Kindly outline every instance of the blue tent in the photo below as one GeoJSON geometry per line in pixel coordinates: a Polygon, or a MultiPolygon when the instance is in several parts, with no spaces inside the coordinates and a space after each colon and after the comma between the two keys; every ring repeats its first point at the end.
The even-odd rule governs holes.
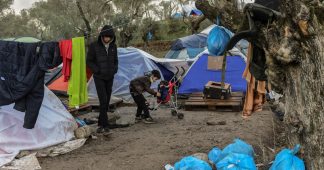
{"type": "Polygon", "coordinates": [[[175,41],[172,45],[170,51],[166,54],[165,58],[174,59],[190,59],[194,58],[200,53],[206,49],[207,43],[207,36],[208,35],[199,33],[200,34],[196,34],[180,38],[175,41]]]}
{"type": "MultiPolygon", "coordinates": [[[[207,69],[208,58],[208,54],[204,54],[195,61],[191,66],[184,78],[181,85],[179,90],[179,94],[189,94],[195,92],[202,92],[205,85],[208,81],[212,81],[221,82],[221,70],[213,71],[207,69]]],[[[243,73],[246,65],[243,59],[239,56],[229,56],[227,59],[227,65],[225,77],[225,82],[231,84],[232,88],[232,91],[241,91],[246,92],[246,80],[241,77],[243,73]]]]}
{"type": "Polygon", "coordinates": [[[199,16],[203,14],[200,10],[196,9],[192,9],[194,10],[191,10],[190,15],[199,16]]]}

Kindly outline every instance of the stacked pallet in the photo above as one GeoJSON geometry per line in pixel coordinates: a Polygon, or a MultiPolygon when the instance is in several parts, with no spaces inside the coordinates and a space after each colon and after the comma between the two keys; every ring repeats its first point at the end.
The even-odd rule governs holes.
{"type": "Polygon", "coordinates": [[[189,98],[185,101],[185,109],[188,110],[199,110],[203,109],[214,110],[223,110],[225,109],[231,111],[241,111],[243,107],[244,100],[244,96],[242,92],[231,92],[231,97],[225,100],[219,99],[205,99],[203,93],[195,93],[191,94],[189,98]]]}

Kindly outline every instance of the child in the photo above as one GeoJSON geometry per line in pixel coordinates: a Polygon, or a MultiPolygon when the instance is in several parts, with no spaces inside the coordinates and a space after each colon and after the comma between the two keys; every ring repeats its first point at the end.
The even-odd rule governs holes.
{"type": "Polygon", "coordinates": [[[160,72],[157,70],[153,70],[152,72],[151,70],[151,75],[147,75],[140,77],[136,78],[131,81],[129,86],[131,95],[137,105],[136,121],[140,121],[140,120],[144,119],[144,123],[154,123],[153,119],[152,118],[149,113],[148,104],[142,93],[147,92],[155,96],[159,97],[162,95],[158,92],[157,92],[150,88],[151,84],[152,83],[160,79],[161,77],[160,72]],[[143,114],[141,113],[144,112],[143,114]]]}

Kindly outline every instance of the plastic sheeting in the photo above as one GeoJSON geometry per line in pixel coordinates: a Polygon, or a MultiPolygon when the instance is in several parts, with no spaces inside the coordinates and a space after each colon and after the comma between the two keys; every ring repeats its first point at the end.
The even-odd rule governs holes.
{"type": "MultiPolygon", "coordinates": [[[[204,54],[196,60],[192,65],[185,76],[179,89],[179,94],[189,94],[195,92],[202,92],[205,85],[208,81],[212,81],[221,82],[221,70],[213,71],[207,69],[208,58],[208,54],[204,54]]],[[[241,91],[246,92],[246,80],[242,78],[242,76],[245,66],[245,62],[241,57],[237,56],[229,56],[227,59],[227,64],[225,76],[225,82],[230,83],[232,87],[232,91],[241,91]]]]}
{"type": "Polygon", "coordinates": [[[206,38],[207,40],[207,36],[208,35],[199,33],[200,34],[195,34],[183,37],[176,40],[171,46],[171,50],[180,50],[184,48],[201,48],[206,47],[207,43],[206,38]]]}
{"type": "MultiPolygon", "coordinates": [[[[170,51],[166,54],[165,58],[172,59],[176,59],[190,61],[194,60],[198,57],[200,53],[207,49],[207,36],[209,35],[210,31],[216,27],[218,27],[224,29],[227,34],[231,37],[234,35],[231,31],[223,27],[213,24],[208,27],[198,34],[192,35],[177,39],[172,45],[170,51]]],[[[242,40],[238,42],[234,48],[230,50],[230,54],[233,56],[235,55],[240,56],[246,60],[247,51],[249,43],[245,40],[242,40]]]]}
{"type": "Polygon", "coordinates": [[[211,54],[212,54],[215,56],[223,55],[225,51],[225,49],[232,35],[233,34],[229,31],[226,31],[226,29],[224,27],[216,26],[210,32],[207,38],[207,47],[211,54]]]}
{"type": "Polygon", "coordinates": [[[36,124],[34,129],[24,129],[23,126],[24,117],[24,113],[17,111],[13,109],[13,104],[1,107],[0,110],[0,167],[12,161],[17,154],[22,150],[32,150],[44,148],[61,143],[68,141],[74,137],[74,130],[78,127],[73,117],[66,109],[59,99],[45,86],[44,98],[39,114],[36,124]]]}
{"type": "Polygon", "coordinates": [[[305,170],[305,165],[303,161],[295,155],[299,151],[300,147],[300,145],[296,145],[293,150],[285,149],[284,149],[277,154],[279,155],[276,155],[275,159],[271,167],[270,166],[270,170],[305,170]]]}

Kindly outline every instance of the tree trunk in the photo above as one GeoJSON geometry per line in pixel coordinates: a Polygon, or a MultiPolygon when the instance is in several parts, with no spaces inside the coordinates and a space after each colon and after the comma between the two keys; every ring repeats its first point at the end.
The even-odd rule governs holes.
{"type": "Polygon", "coordinates": [[[192,34],[196,34],[197,33],[200,26],[200,23],[204,21],[206,18],[204,15],[202,15],[196,18],[191,19],[191,28],[192,34]]]}
{"type": "Polygon", "coordinates": [[[220,25],[225,26],[225,27],[231,29],[235,33],[237,29],[238,31],[239,24],[237,24],[241,21],[242,17],[242,12],[238,11],[233,0],[233,2],[230,0],[212,0],[210,1],[215,3],[209,3],[210,0],[196,0],[195,4],[197,8],[203,12],[204,16],[210,20],[211,22],[216,23],[217,16],[221,17],[220,18],[220,25]]]}
{"type": "MultiPolygon", "coordinates": [[[[298,143],[302,145],[301,155],[305,161],[307,169],[316,170],[323,169],[324,165],[324,69],[324,31],[321,24],[323,23],[323,8],[320,3],[315,3],[318,1],[302,0],[298,1],[290,0],[281,0],[281,11],[286,17],[281,19],[262,28],[259,37],[263,40],[261,45],[266,52],[267,73],[269,81],[275,90],[283,93],[285,97],[285,114],[284,119],[286,132],[288,140],[288,145],[291,147],[298,143]]],[[[203,13],[210,13],[214,8],[209,6],[208,10],[202,9],[203,13]]],[[[215,19],[215,14],[205,15],[210,19],[215,19]]],[[[209,2],[204,0],[205,5],[209,2]]]]}

